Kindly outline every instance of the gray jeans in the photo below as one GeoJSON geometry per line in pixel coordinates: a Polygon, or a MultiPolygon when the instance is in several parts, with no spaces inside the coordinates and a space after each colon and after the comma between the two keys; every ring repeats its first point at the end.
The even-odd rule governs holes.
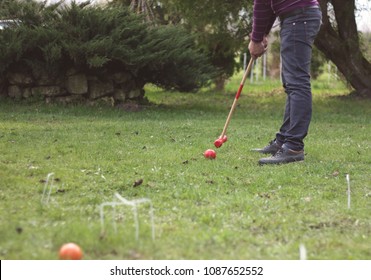
{"type": "Polygon", "coordinates": [[[303,138],[307,135],[312,114],[312,99],[310,79],[310,68],[312,53],[312,46],[321,24],[322,15],[319,8],[304,10],[299,14],[286,18],[281,22],[281,29],[280,33],[281,43],[282,79],[287,96],[283,123],[276,137],[277,144],[284,144],[287,148],[295,150],[302,150],[304,146],[303,138]]]}

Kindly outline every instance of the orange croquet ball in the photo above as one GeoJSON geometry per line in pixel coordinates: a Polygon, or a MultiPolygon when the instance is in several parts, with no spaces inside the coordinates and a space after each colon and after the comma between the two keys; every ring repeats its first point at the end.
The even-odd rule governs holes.
{"type": "Polygon", "coordinates": [[[63,260],[81,260],[83,255],[82,251],[80,247],[74,243],[67,243],[63,245],[62,246],[59,251],[59,258],[63,260]]]}

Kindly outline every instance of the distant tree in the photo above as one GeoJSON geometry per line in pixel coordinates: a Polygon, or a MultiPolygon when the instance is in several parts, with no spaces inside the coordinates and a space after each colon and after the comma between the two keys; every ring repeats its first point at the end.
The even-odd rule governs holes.
{"type": "Polygon", "coordinates": [[[219,70],[219,74],[215,80],[216,85],[223,88],[225,80],[233,74],[237,65],[235,60],[236,54],[246,43],[246,38],[249,33],[251,22],[251,9],[246,8],[252,3],[252,0],[234,0],[228,1],[214,0],[202,1],[180,0],[162,0],[158,1],[146,0],[113,0],[112,3],[123,3],[131,7],[135,7],[136,11],[148,13],[149,8],[142,9],[145,7],[151,7],[154,14],[155,22],[162,24],[182,24],[190,33],[195,35],[195,39],[197,44],[210,59],[215,68],[219,70]]]}
{"type": "Polygon", "coordinates": [[[365,56],[368,61],[371,61],[371,31],[367,32],[363,32],[361,35],[361,46],[362,52],[363,52],[365,56]]]}
{"type": "Polygon", "coordinates": [[[141,14],[145,17],[147,21],[154,21],[155,18],[153,10],[154,1],[152,0],[131,0],[130,3],[130,10],[131,10],[136,13],[141,14]]]}
{"type": "Polygon", "coordinates": [[[315,44],[325,55],[329,59],[335,64],[340,72],[344,75],[346,79],[353,87],[358,95],[371,98],[371,64],[363,55],[360,44],[360,39],[355,18],[355,10],[356,12],[355,0],[320,0],[320,4],[323,16],[323,24],[315,42],[315,44]]]}

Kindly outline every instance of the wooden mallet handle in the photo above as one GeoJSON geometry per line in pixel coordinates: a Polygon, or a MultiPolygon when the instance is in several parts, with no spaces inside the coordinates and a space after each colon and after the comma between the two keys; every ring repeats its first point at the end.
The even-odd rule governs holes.
{"type": "Polygon", "coordinates": [[[251,70],[252,66],[254,62],[254,58],[253,60],[252,56],[247,67],[245,71],[238,90],[235,96],[235,98],[229,113],[220,138],[221,138],[222,140],[225,135],[233,113],[237,104],[237,102],[240,96],[246,80],[251,70]]]}

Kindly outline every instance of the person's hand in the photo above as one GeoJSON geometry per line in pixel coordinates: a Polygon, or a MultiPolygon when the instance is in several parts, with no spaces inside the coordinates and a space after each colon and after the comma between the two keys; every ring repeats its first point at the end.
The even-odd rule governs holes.
{"type": "Polygon", "coordinates": [[[265,35],[262,42],[256,42],[250,41],[249,45],[249,49],[251,56],[255,59],[263,55],[266,51],[268,47],[268,41],[266,36],[265,35]]]}

